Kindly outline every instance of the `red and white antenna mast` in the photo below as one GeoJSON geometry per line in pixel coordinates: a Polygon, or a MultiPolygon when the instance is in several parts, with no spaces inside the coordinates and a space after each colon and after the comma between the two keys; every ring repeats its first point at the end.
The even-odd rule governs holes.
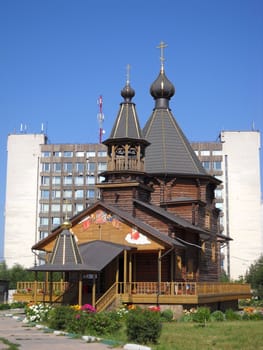
{"type": "Polygon", "coordinates": [[[103,126],[104,119],[104,115],[102,110],[103,100],[101,95],[100,95],[97,103],[98,103],[99,108],[99,112],[97,116],[97,117],[99,124],[99,143],[102,143],[102,135],[104,134],[104,130],[102,126],[103,126]]]}

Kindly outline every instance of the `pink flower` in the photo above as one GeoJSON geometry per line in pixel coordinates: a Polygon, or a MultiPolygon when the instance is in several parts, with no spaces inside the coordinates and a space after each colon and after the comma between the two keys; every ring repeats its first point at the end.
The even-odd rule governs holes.
{"type": "Polygon", "coordinates": [[[88,304],[84,304],[81,308],[82,311],[90,312],[91,313],[96,312],[96,310],[92,305],[88,304]]]}

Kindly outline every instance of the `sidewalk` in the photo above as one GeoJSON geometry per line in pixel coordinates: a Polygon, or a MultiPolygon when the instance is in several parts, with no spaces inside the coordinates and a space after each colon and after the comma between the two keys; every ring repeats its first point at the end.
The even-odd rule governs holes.
{"type": "MultiPolygon", "coordinates": [[[[110,345],[104,344],[101,342],[92,343],[88,343],[81,339],[72,339],[66,336],[56,335],[53,333],[46,333],[42,330],[38,329],[35,327],[30,327],[26,326],[22,323],[21,318],[24,318],[24,315],[16,315],[20,318],[15,320],[14,316],[5,316],[8,315],[14,314],[15,310],[5,310],[0,312],[0,337],[5,339],[12,343],[19,344],[19,350],[45,350],[49,349],[62,350],[107,350],[112,348],[110,345]]],[[[0,341],[0,350],[8,349],[8,345],[7,345],[0,341]]],[[[117,350],[116,346],[114,349],[117,350]]]]}

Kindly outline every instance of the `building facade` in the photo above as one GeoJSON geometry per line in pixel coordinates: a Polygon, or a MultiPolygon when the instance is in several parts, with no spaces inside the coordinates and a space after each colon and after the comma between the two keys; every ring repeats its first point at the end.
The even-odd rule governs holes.
{"type": "Polygon", "coordinates": [[[212,175],[218,178],[223,183],[215,190],[216,206],[222,210],[220,218],[221,232],[232,239],[222,250],[223,258],[222,260],[225,271],[231,278],[236,279],[244,275],[247,269],[263,252],[263,237],[262,224],[261,201],[260,168],[260,131],[221,131],[218,142],[192,142],[191,144],[206,170],[212,175]]]}
{"type": "Polygon", "coordinates": [[[9,267],[19,264],[25,267],[30,267],[38,262],[38,258],[32,253],[31,248],[35,243],[44,238],[57,226],[61,224],[66,217],[72,217],[99,199],[99,190],[95,188],[96,183],[102,181],[98,174],[106,169],[106,149],[103,144],[49,144],[47,137],[43,134],[12,134],[8,137],[7,152],[8,150],[7,163],[5,217],[4,240],[4,259],[9,267]]]}

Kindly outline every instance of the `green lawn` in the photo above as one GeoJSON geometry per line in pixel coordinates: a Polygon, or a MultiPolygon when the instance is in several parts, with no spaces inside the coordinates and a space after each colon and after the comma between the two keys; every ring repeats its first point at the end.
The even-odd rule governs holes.
{"type": "Polygon", "coordinates": [[[159,345],[152,346],[152,349],[157,350],[227,350],[258,350],[263,349],[263,321],[227,321],[223,322],[210,322],[204,327],[194,323],[179,323],[181,322],[164,323],[159,345]]]}

